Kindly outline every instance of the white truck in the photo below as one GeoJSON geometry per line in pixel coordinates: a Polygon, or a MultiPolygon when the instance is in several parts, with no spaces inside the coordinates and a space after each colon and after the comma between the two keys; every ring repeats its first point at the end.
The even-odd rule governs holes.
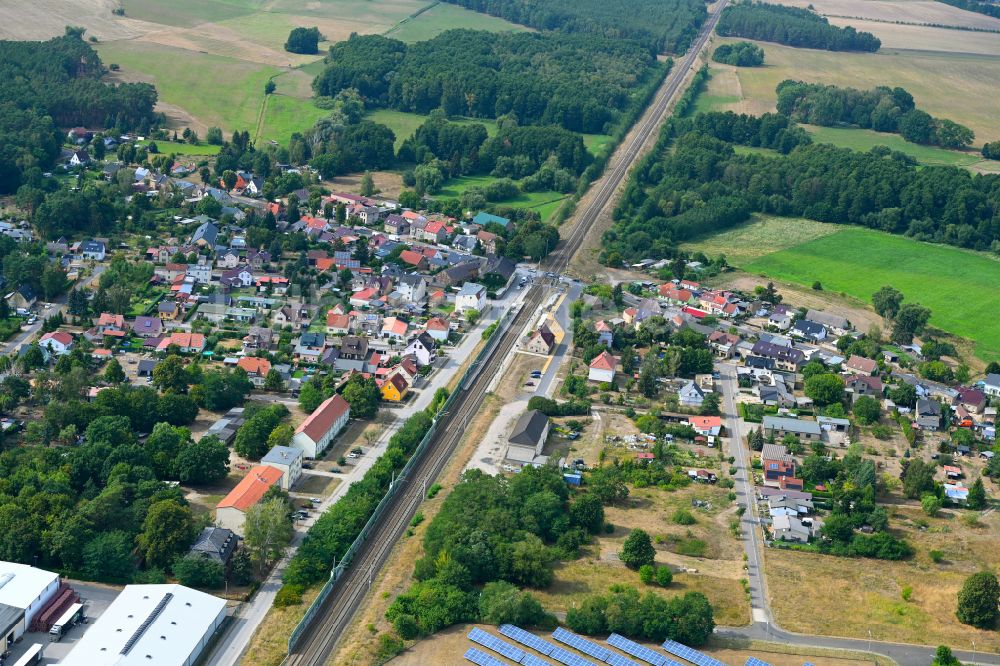
{"type": "Polygon", "coordinates": [[[58,642],[69,629],[80,621],[82,614],[83,605],[79,603],[75,603],[69,607],[62,617],[54,623],[49,632],[51,642],[58,642]]]}

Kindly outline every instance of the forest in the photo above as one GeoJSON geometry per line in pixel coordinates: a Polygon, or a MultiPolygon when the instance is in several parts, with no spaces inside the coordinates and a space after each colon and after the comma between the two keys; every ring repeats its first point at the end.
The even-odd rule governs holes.
{"type": "Polygon", "coordinates": [[[747,67],[752,66],[760,66],[764,64],[765,54],[761,47],[750,42],[739,42],[731,44],[723,44],[718,47],[713,54],[713,60],[722,63],[737,66],[747,67]]]}
{"type": "Polygon", "coordinates": [[[90,46],[75,33],[43,42],[0,41],[0,109],[0,194],[12,193],[21,185],[23,172],[35,167],[45,170],[51,166],[58,155],[63,136],[58,128],[78,126],[105,128],[115,127],[121,131],[149,128],[157,119],[153,112],[157,97],[155,89],[149,84],[106,85],[100,81],[103,71],[100,58],[90,46]]]}
{"type": "Polygon", "coordinates": [[[880,48],[881,41],[869,32],[860,32],[849,26],[843,28],[831,25],[825,18],[807,9],[747,0],[725,8],[717,26],[718,35],[774,42],[790,46],[838,51],[851,51],[874,52],[880,48]]]}
{"type": "Polygon", "coordinates": [[[634,104],[633,95],[656,68],[655,57],[636,42],[579,35],[527,33],[491,33],[467,30],[450,30],[432,39],[408,45],[381,35],[356,36],[332,46],[326,59],[326,68],[312,82],[316,95],[332,97],[342,90],[356,88],[367,105],[425,114],[441,108],[446,115],[479,118],[497,118],[510,114],[521,124],[556,125],[572,131],[588,133],[609,133],[617,120],[634,104]]]}
{"type": "Polygon", "coordinates": [[[947,148],[965,148],[973,142],[974,134],[970,129],[946,119],[937,119],[916,108],[912,95],[903,88],[880,86],[870,90],[864,90],[786,80],[777,85],[777,111],[797,122],[826,126],[850,125],[882,132],[898,133],[905,139],[914,143],[941,146],[947,148]]]}
{"type": "Polygon", "coordinates": [[[672,0],[668,2],[649,0],[631,0],[627,3],[596,0],[550,0],[544,3],[530,2],[526,0],[446,0],[472,10],[500,17],[510,21],[538,29],[600,36],[605,38],[634,40],[656,53],[681,53],[687,49],[707,15],[704,3],[697,0],[672,0]]]}
{"type": "Polygon", "coordinates": [[[656,149],[634,170],[615,214],[616,223],[606,234],[602,260],[610,265],[646,257],[674,256],[676,242],[724,229],[746,221],[753,212],[802,217],[832,223],[858,225],[927,241],[980,250],[1000,249],[1000,176],[973,174],[957,166],[921,167],[910,157],[879,146],[865,152],[809,143],[801,129],[790,125],[786,117],[770,114],[758,119],[728,112],[700,114],[690,119],[673,119],[665,125],[656,149]],[[778,148],[775,154],[737,154],[733,144],[778,148]]]}

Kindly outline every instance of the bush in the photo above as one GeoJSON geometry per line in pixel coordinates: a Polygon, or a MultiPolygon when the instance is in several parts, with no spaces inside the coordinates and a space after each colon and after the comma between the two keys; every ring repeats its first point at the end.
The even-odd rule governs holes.
{"type": "Polygon", "coordinates": [[[998,604],[1000,600],[1000,586],[996,577],[991,571],[982,571],[967,578],[958,594],[958,602],[957,617],[962,623],[983,629],[993,629],[996,625],[1000,611],[998,604]]]}
{"type": "Polygon", "coordinates": [[[273,604],[275,608],[283,608],[301,604],[304,590],[303,586],[292,584],[285,584],[279,590],[275,597],[273,604]]]}
{"type": "Polygon", "coordinates": [[[934,563],[940,563],[944,558],[944,553],[939,550],[931,550],[928,554],[931,559],[934,563]]]}
{"type": "Polygon", "coordinates": [[[672,514],[672,521],[677,524],[682,525],[691,525],[696,523],[697,521],[694,515],[688,510],[684,508],[679,508],[672,514]]]}
{"type": "Polygon", "coordinates": [[[648,533],[641,529],[634,529],[626,539],[619,554],[620,560],[627,566],[633,569],[638,569],[644,565],[649,565],[653,564],[655,556],[655,551],[648,533]]]}
{"type": "Polygon", "coordinates": [[[384,664],[405,650],[405,646],[404,642],[400,637],[390,633],[381,633],[377,640],[377,648],[375,658],[376,664],[384,664]]]}
{"type": "Polygon", "coordinates": [[[198,554],[193,554],[176,558],[172,569],[179,582],[183,585],[190,587],[212,589],[217,589],[223,587],[225,580],[225,575],[222,563],[198,554]]]}
{"type": "Polygon", "coordinates": [[[651,564],[647,564],[639,567],[639,576],[640,580],[643,584],[650,585],[653,583],[654,577],[657,569],[651,564]]]}
{"type": "Polygon", "coordinates": [[[431,499],[435,497],[439,493],[442,488],[442,485],[438,483],[434,483],[428,488],[427,493],[427,499],[431,499]]]}
{"type": "Polygon", "coordinates": [[[657,584],[662,587],[667,587],[672,583],[673,575],[671,569],[665,565],[657,568],[655,576],[657,584]]]}

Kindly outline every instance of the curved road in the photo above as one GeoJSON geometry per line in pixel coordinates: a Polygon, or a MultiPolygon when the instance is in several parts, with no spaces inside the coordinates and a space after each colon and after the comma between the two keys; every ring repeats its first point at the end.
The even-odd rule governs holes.
{"type": "MultiPolygon", "coordinates": [[[[761,524],[754,489],[748,450],[743,443],[749,428],[742,428],[735,401],[737,389],[735,364],[723,363],[718,365],[723,396],[723,412],[728,438],[729,454],[734,456],[737,473],[734,479],[738,501],[747,508],[741,520],[741,537],[747,558],[747,576],[751,591],[752,624],[745,628],[723,629],[716,631],[719,636],[763,640],[797,645],[873,652],[889,657],[903,666],[928,666],[933,660],[936,647],[881,641],[798,634],[786,631],[777,626],[768,604],[763,566],[762,537],[758,528],[761,524]]],[[[1000,655],[968,650],[958,650],[951,646],[956,657],[962,662],[1000,666],[1000,655]]],[[[822,612],[817,609],[803,609],[803,612],[822,612]]]]}

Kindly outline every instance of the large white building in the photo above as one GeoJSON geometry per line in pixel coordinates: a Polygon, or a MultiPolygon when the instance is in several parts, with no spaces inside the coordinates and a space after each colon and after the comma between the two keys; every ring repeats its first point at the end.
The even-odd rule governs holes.
{"type": "Polygon", "coordinates": [[[279,484],[282,490],[287,490],[295,484],[302,474],[303,451],[299,449],[285,446],[274,446],[260,461],[262,465],[272,467],[283,473],[279,484]]]}
{"type": "Polygon", "coordinates": [[[227,603],[222,599],[177,584],[128,585],[94,624],[90,626],[63,661],[60,666],[191,666],[197,662],[201,654],[225,619],[227,603]]]}
{"type": "Polygon", "coordinates": [[[350,414],[350,405],[339,395],[335,395],[322,403],[297,429],[290,444],[290,446],[301,450],[306,458],[315,458],[325,450],[336,435],[348,422],[350,414]]]}
{"type": "Polygon", "coordinates": [[[0,651],[4,650],[25,633],[35,615],[46,606],[59,590],[60,584],[59,574],[17,563],[0,562],[0,633],[0,651]]]}

